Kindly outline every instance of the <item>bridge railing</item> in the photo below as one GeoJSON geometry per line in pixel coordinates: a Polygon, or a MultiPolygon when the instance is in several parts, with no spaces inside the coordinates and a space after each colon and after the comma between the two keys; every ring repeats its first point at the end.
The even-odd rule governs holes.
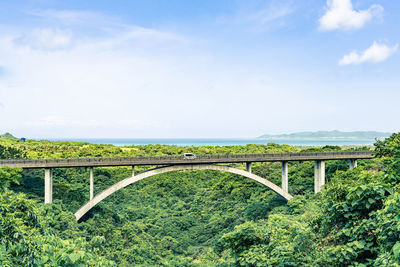
{"type": "MultiPolygon", "coordinates": [[[[219,159],[249,159],[256,158],[260,159],[265,158],[274,158],[291,157],[295,158],[308,157],[328,157],[332,156],[333,158],[343,156],[367,156],[365,157],[372,156],[372,151],[341,151],[339,152],[310,152],[288,153],[268,153],[258,154],[254,153],[240,154],[202,154],[196,156],[196,160],[219,159]]],[[[0,165],[15,164],[41,164],[74,163],[89,162],[98,163],[116,161],[124,162],[129,161],[142,162],[155,161],[153,162],[164,161],[185,160],[182,155],[171,155],[169,156],[147,156],[125,157],[103,158],[79,158],[57,159],[22,159],[0,160],[0,165]]]]}

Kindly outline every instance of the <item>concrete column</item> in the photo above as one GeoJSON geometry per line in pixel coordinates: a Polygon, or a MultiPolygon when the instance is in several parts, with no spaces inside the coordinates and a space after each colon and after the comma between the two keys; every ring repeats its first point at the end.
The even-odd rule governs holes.
{"type": "Polygon", "coordinates": [[[321,191],[322,187],[325,183],[325,162],[320,160],[316,160],[314,165],[315,169],[314,186],[314,192],[317,193],[321,191]]]}
{"type": "Polygon", "coordinates": [[[132,166],[132,176],[135,176],[135,166],[132,166]]]}
{"type": "Polygon", "coordinates": [[[322,188],[325,184],[325,161],[320,161],[320,192],[322,188]]]}
{"type": "Polygon", "coordinates": [[[246,162],[246,168],[247,172],[250,172],[251,174],[252,170],[252,162],[246,162]]]}
{"type": "Polygon", "coordinates": [[[355,159],[350,159],[349,162],[349,168],[352,169],[356,167],[357,167],[357,160],[355,159]]]}
{"type": "Polygon", "coordinates": [[[93,167],[91,167],[89,168],[90,176],[90,200],[92,200],[94,196],[94,182],[93,167]]]}
{"type": "Polygon", "coordinates": [[[45,204],[51,204],[52,202],[53,187],[52,174],[52,169],[50,168],[45,168],[45,176],[44,195],[44,200],[45,204]]]}
{"type": "Polygon", "coordinates": [[[288,162],[286,161],[282,161],[282,189],[286,192],[288,192],[288,162]]]}

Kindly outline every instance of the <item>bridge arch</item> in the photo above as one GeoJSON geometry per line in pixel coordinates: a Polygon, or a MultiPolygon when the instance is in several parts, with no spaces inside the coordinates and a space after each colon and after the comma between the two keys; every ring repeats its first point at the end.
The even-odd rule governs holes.
{"type": "Polygon", "coordinates": [[[127,186],[146,178],[160,174],[165,173],[176,171],[189,170],[214,170],[218,171],[231,173],[243,176],[256,181],[266,186],[275,192],[279,195],[287,200],[291,200],[292,196],[281,188],[266,179],[247,171],[242,170],[226,166],[217,165],[201,164],[195,164],[193,165],[176,165],[158,168],[149,170],[127,178],[111,186],[99,193],[92,199],[79,208],[79,209],[75,214],[76,220],[78,221],[90,210],[96,205],[103,200],[112,194],[127,186]]]}

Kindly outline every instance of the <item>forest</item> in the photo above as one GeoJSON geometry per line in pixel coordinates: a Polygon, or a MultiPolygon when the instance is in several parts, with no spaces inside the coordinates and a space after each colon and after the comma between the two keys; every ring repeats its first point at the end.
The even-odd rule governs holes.
{"type": "MultiPolygon", "coordinates": [[[[313,194],[314,175],[313,162],[289,162],[289,193],[295,197],[291,200],[286,201],[264,186],[246,178],[227,173],[200,170],[169,173],[144,179],[115,193],[96,206],[78,223],[73,215],[76,210],[89,199],[89,170],[85,168],[62,168],[54,170],[54,186],[53,204],[43,204],[44,170],[39,169],[25,170],[5,167],[0,169],[0,266],[70,266],[74,265],[93,266],[336,266],[400,266],[400,133],[395,133],[383,140],[377,140],[373,148],[376,157],[371,160],[358,160],[358,168],[348,169],[348,161],[327,161],[326,166],[327,183],[321,193],[313,194]]],[[[28,140],[24,142],[11,138],[2,138],[0,142],[0,159],[110,157],[198,154],[222,154],[324,151],[339,151],[346,148],[331,146],[318,148],[300,147],[270,143],[264,145],[184,147],[161,145],[128,146],[122,147],[65,141],[42,141],[28,140]]],[[[115,183],[131,175],[131,169],[127,167],[94,168],[95,194],[115,183]]],[[[252,172],[279,185],[281,177],[281,167],[279,163],[254,163],[252,172]]],[[[234,167],[245,169],[244,164],[229,164],[234,167]]],[[[143,171],[151,167],[137,167],[136,172],[143,171]]],[[[359,147],[354,149],[364,150],[369,148],[359,147]]]]}

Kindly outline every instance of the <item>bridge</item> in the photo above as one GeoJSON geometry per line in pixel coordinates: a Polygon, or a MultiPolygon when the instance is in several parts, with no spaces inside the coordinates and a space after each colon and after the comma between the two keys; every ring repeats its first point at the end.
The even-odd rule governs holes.
{"type": "Polygon", "coordinates": [[[89,167],[89,184],[90,190],[89,201],[82,206],[75,214],[77,220],[81,219],[87,212],[97,204],[110,195],[129,185],[146,178],[163,173],[175,171],[205,169],[231,173],[243,176],[256,181],[268,187],[286,200],[290,200],[293,197],[289,194],[288,171],[288,162],[293,161],[314,161],[314,193],[320,192],[322,187],[325,183],[325,161],[330,160],[349,160],[349,167],[353,168],[357,166],[357,159],[372,159],[374,154],[370,151],[341,151],[339,152],[313,152],[291,153],[244,154],[200,155],[192,159],[188,159],[182,156],[140,157],[94,158],[52,159],[29,159],[7,160],[0,160],[0,168],[4,166],[27,169],[32,169],[43,168],[45,172],[44,195],[44,202],[48,204],[52,203],[53,187],[53,179],[52,170],[55,168],[89,167]],[[94,196],[94,182],[93,167],[109,167],[112,166],[132,166],[132,176],[125,179],[113,185],[94,196]],[[276,185],[266,179],[252,173],[251,167],[253,162],[281,162],[282,168],[282,175],[281,186],[276,185]],[[228,164],[231,163],[246,163],[246,171],[224,165],[216,165],[219,164],[228,164]],[[135,174],[135,166],[158,166],[158,167],[135,174]]]}

